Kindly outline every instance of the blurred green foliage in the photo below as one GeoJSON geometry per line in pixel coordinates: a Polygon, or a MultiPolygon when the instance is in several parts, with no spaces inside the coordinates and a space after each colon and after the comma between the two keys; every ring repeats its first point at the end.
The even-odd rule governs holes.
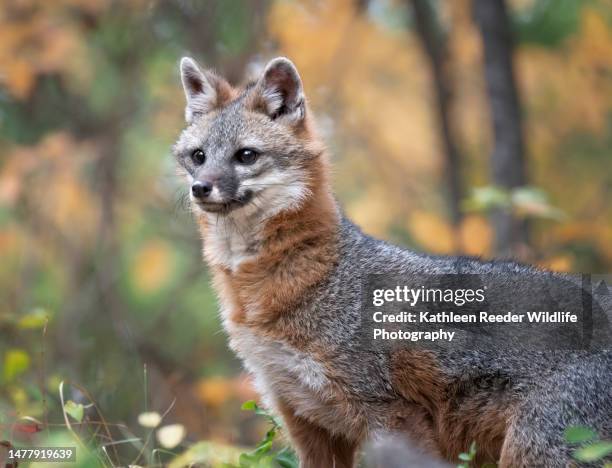
{"type": "Polygon", "coordinates": [[[528,43],[553,47],[561,45],[564,40],[568,38],[578,30],[582,8],[585,2],[584,0],[542,0],[534,3],[514,17],[514,26],[519,40],[528,43]]]}
{"type": "MultiPolygon", "coordinates": [[[[571,426],[566,429],[564,436],[567,442],[571,445],[578,446],[574,451],[573,457],[578,461],[590,463],[597,462],[604,462],[612,453],[612,441],[600,440],[598,434],[590,428],[582,426],[571,426]]],[[[603,465],[608,468],[610,463],[603,465]]]]}

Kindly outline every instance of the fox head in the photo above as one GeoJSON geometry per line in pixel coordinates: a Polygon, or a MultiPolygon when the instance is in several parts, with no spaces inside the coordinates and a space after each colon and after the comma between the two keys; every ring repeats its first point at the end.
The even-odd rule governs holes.
{"type": "Polygon", "coordinates": [[[301,80],[296,68],[290,60],[280,57],[269,62],[258,80],[242,88],[234,88],[223,78],[210,71],[202,71],[192,59],[186,57],[181,60],[180,68],[181,78],[186,98],[185,116],[188,126],[182,133],[173,150],[180,170],[184,173],[188,182],[190,197],[195,211],[202,213],[213,213],[219,216],[263,210],[279,212],[297,207],[308,196],[313,178],[313,164],[323,152],[312,132],[301,80]]]}

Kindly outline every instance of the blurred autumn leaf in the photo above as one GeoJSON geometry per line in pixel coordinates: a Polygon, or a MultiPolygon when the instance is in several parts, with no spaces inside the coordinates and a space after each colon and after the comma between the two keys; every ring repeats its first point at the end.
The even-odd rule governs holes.
{"type": "Polygon", "coordinates": [[[472,255],[489,257],[492,241],[492,231],[488,223],[484,217],[476,215],[469,215],[464,218],[460,230],[461,239],[460,244],[467,254],[472,255]]]}
{"type": "Polygon", "coordinates": [[[48,322],[50,315],[49,311],[43,308],[39,307],[28,313],[20,317],[17,324],[19,328],[24,329],[38,329],[44,327],[48,322]]]}
{"type": "Polygon", "coordinates": [[[195,443],[187,450],[177,457],[169,464],[169,468],[179,468],[192,465],[201,462],[205,462],[209,464],[213,467],[218,467],[227,466],[227,462],[237,460],[240,454],[241,450],[231,445],[208,441],[195,443]]]}
{"type": "Polygon", "coordinates": [[[199,382],[197,386],[197,393],[201,400],[212,407],[219,407],[232,396],[232,382],[226,378],[218,377],[207,379],[205,379],[199,382]]]}
{"type": "Polygon", "coordinates": [[[30,356],[26,351],[19,349],[10,349],[4,354],[3,365],[3,381],[6,383],[13,381],[17,376],[25,372],[30,367],[30,356]]]}
{"type": "Polygon", "coordinates": [[[173,275],[173,250],[169,244],[158,239],[148,241],[139,249],[134,258],[131,269],[132,282],[141,294],[150,294],[164,287],[173,275]]]}
{"type": "Polygon", "coordinates": [[[453,250],[453,234],[450,226],[447,221],[434,214],[422,211],[414,211],[411,215],[407,223],[407,227],[411,232],[415,240],[427,250],[436,253],[451,253],[453,250]]]}
{"type": "Polygon", "coordinates": [[[560,220],[564,218],[564,213],[557,208],[550,205],[547,195],[540,189],[533,187],[519,187],[510,191],[492,186],[474,188],[470,197],[463,201],[463,206],[466,211],[481,211],[485,212],[498,208],[510,208],[517,212],[518,216],[560,220]]]}

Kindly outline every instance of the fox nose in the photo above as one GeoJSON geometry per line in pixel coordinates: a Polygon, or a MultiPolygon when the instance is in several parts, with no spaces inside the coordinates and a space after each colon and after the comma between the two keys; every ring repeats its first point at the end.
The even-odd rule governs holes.
{"type": "Polygon", "coordinates": [[[207,197],[212,191],[213,187],[212,182],[208,181],[197,181],[193,183],[191,188],[193,196],[199,199],[207,197]]]}

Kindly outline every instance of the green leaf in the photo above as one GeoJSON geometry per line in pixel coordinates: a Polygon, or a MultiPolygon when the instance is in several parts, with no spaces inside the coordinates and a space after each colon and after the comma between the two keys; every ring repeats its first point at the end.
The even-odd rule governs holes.
{"type": "Polygon", "coordinates": [[[266,441],[273,441],[276,435],[276,431],[274,428],[267,431],[263,440],[266,441]]]}
{"type": "Polygon", "coordinates": [[[267,411],[258,406],[254,400],[250,400],[242,403],[241,409],[247,411],[254,411],[256,415],[263,416],[269,418],[272,424],[276,426],[280,426],[276,421],[272,415],[267,411]]]}
{"type": "Polygon", "coordinates": [[[239,464],[240,468],[273,468],[273,457],[263,455],[259,455],[242,453],[239,458],[239,464]]]}
{"type": "Polygon", "coordinates": [[[279,429],[282,428],[281,420],[273,415],[267,414],[266,414],[269,419],[271,423],[274,427],[275,429],[279,429]]]}
{"type": "Polygon", "coordinates": [[[299,463],[297,457],[293,451],[289,448],[285,447],[276,454],[275,460],[281,468],[299,468],[299,463]]]}
{"type": "Polygon", "coordinates": [[[537,187],[525,186],[513,189],[511,193],[511,204],[518,212],[524,216],[560,220],[564,218],[565,214],[560,210],[549,203],[546,193],[537,187]]]}
{"type": "Polygon", "coordinates": [[[574,458],[580,461],[587,462],[597,461],[602,459],[611,454],[612,454],[612,442],[608,441],[602,441],[600,442],[595,442],[577,449],[574,454],[574,458]]]}
{"type": "Polygon", "coordinates": [[[469,450],[469,454],[473,457],[476,453],[476,443],[477,442],[473,441],[470,446],[469,450]]]}
{"type": "Polygon", "coordinates": [[[294,468],[298,466],[295,456],[290,451],[282,450],[275,455],[272,450],[274,440],[280,427],[280,425],[273,415],[258,406],[255,401],[251,400],[242,404],[242,410],[253,411],[257,414],[267,418],[272,427],[266,433],[254,450],[250,452],[241,454],[239,458],[239,464],[241,468],[266,468],[276,466],[281,466],[281,468],[294,468]],[[273,464],[276,460],[277,465],[273,464]]]}
{"type": "Polygon", "coordinates": [[[571,426],[566,429],[564,433],[565,440],[569,443],[574,444],[590,441],[597,438],[597,434],[589,428],[584,426],[571,426]]]}
{"type": "Polygon", "coordinates": [[[5,382],[10,382],[14,380],[16,376],[26,371],[30,365],[30,358],[27,352],[23,350],[14,348],[7,351],[4,358],[4,363],[3,378],[5,382]]]}
{"type": "Polygon", "coordinates": [[[524,203],[544,203],[548,202],[546,194],[543,190],[536,187],[526,186],[514,188],[511,194],[512,202],[517,204],[524,203]]]}
{"type": "Polygon", "coordinates": [[[256,463],[256,458],[254,455],[246,453],[242,453],[239,457],[239,466],[242,468],[250,467],[255,461],[256,463]]]}
{"type": "Polygon", "coordinates": [[[272,446],[272,441],[270,440],[271,441],[266,441],[259,444],[256,449],[254,453],[257,456],[261,456],[267,453],[271,450],[272,446]]]}
{"type": "Polygon", "coordinates": [[[460,453],[459,455],[459,459],[463,461],[470,461],[472,460],[472,456],[470,454],[464,453],[460,453]]]}
{"type": "Polygon", "coordinates": [[[79,423],[82,422],[84,414],[84,408],[82,404],[76,403],[72,400],[68,400],[64,406],[64,411],[79,423]]]}
{"type": "Polygon", "coordinates": [[[580,24],[582,2],[574,0],[558,0],[553,2],[549,1],[542,1],[528,2],[526,7],[520,8],[510,17],[515,34],[519,41],[523,43],[528,43],[551,48],[558,47],[578,29],[580,24]]]}
{"type": "Polygon", "coordinates": [[[511,203],[510,193],[508,191],[498,187],[492,186],[473,188],[470,197],[462,202],[463,209],[469,211],[487,211],[496,208],[505,207],[509,207],[511,203]]]}
{"type": "Polygon", "coordinates": [[[254,411],[258,410],[258,406],[254,400],[250,400],[245,402],[244,402],[241,407],[242,410],[249,411],[254,411]]]}
{"type": "Polygon", "coordinates": [[[48,320],[49,316],[49,312],[42,308],[36,308],[31,312],[19,318],[17,324],[18,328],[23,329],[39,329],[44,327],[48,320]]]}

